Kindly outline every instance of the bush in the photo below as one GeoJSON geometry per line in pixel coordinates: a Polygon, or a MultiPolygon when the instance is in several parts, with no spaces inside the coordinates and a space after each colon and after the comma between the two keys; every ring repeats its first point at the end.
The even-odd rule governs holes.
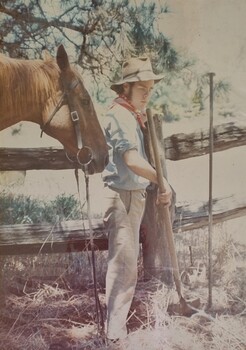
{"type": "Polygon", "coordinates": [[[45,202],[40,200],[34,199],[29,196],[21,195],[14,195],[3,193],[0,196],[0,223],[8,225],[8,224],[33,223],[53,223],[59,221],[80,219],[82,214],[84,219],[87,214],[80,212],[80,207],[77,199],[72,195],[67,196],[63,194],[57,197],[56,199],[49,202],[45,202]]]}

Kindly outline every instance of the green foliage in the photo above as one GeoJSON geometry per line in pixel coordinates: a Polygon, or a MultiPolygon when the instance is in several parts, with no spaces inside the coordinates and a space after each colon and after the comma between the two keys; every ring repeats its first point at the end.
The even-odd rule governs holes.
{"type": "Polygon", "coordinates": [[[171,46],[171,44],[159,30],[157,25],[159,15],[168,15],[167,7],[153,1],[146,1],[138,2],[131,0],[120,0],[116,1],[110,0],[103,1],[95,0],[87,0],[81,1],[75,0],[50,2],[43,0],[16,1],[6,0],[1,4],[2,21],[0,37],[0,48],[2,52],[7,52],[13,57],[24,57],[28,58],[41,57],[41,52],[44,47],[52,52],[57,45],[62,42],[70,52],[76,58],[76,62],[84,69],[89,70],[96,79],[98,75],[110,75],[112,68],[122,61],[127,55],[149,53],[154,59],[156,54],[162,68],[175,69],[179,58],[176,52],[171,46]]]}
{"type": "Polygon", "coordinates": [[[203,94],[203,89],[201,85],[198,85],[196,89],[192,98],[192,102],[194,106],[197,106],[199,111],[202,111],[204,109],[203,98],[204,97],[203,94]]]}
{"type": "Polygon", "coordinates": [[[58,221],[70,220],[77,219],[81,218],[80,209],[78,201],[72,195],[66,196],[63,194],[57,197],[56,199],[49,202],[45,202],[40,200],[30,198],[30,196],[18,195],[14,196],[6,193],[1,193],[0,198],[0,223],[2,224],[47,223],[54,223],[58,221]]]}
{"type": "MultiPolygon", "coordinates": [[[[77,65],[81,67],[84,77],[88,79],[88,88],[92,90],[93,97],[103,105],[107,105],[112,96],[109,86],[113,80],[118,79],[122,61],[130,56],[137,55],[149,55],[153,64],[153,68],[156,73],[165,72],[165,78],[160,84],[159,93],[153,96],[153,106],[157,105],[166,120],[171,121],[183,117],[186,113],[196,115],[203,111],[207,92],[208,80],[204,72],[194,72],[195,61],[182,55],[173,47],[172,43],[160,29],[158,25],[160,19],[169,15],[169,8],[162,2],[151,1],[119,0],[62,0],[52,1],[42,0],[38,1],[34,0],[3,0],[0,6],[1,23],[0,40],[0,51],[7,53],[12,57],[41,58],[43,48],[47,48],[54,56],[56,47],[62,42],[77,65]]],[[[228,83],[221,81],[215,87],[215,96],[227,95],[230,87],[228,83]]]]}
{"type": "Polygon", "coordinates": [[[214,86],[214,91],[215,97],[220,97],[224,96],[226,97],[230,91],[231,87],[230,83],[226,81],[222,80],[220,80],[216,82],[214,86]]]}

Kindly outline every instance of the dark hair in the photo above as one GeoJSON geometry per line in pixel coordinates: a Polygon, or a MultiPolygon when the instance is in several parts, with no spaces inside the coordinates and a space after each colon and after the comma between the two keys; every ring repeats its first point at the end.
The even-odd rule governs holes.
{"type": "MultiPolygon", "coordinates": [[[[117,84],[114,88],[114,90],[118,95],[122,95],[124,91],[123,85],[125,84],[123,84],[119,85],[117,87],[117,84]]],[[[126,82],[131,86],[133,86],[135,82],[126,82]]]]}
{"type": "Polygon", "coordinates": [[[122,95],[124,90],[123,88],[123,84],[119,85],[116,85],[114,88],[114,90],[118,95],[122,95]]]}

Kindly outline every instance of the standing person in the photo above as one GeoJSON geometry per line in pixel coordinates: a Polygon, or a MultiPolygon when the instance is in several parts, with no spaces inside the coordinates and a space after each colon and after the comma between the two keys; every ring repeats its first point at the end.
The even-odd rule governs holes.
{"type": "MultiPolygon", "coordinates": [[[[108,267],[106,279],[107,330],[107,338],[112,342],[123,338],[127,335],[126,322],[128,314],[134,294],[137,281],[137,263],[139,251],[139,232],[145,206],[146,188],[150,182],[157,184],[157,175],[155,170],[149,163],[145,154],[142,129],[146,120],[145,111],[150,95],[155,83],[159,82],[164,77],[160,75],[154,75],[149,57],[139,57],[126,60],[122,66],[122,79],[110,86],[118,95],[104,118],[104,126],[106,138],[109,148],[109,162],[103,174],[103,179],[105,187],[105,197],[107,201],[107,209],[105,213],[104,221],[109,234],[108,259],[108,267]]],[[[168,206],[171,202],[171,188],[164,177],[166,192],[158,194],[158,201],[168,206]]]]}

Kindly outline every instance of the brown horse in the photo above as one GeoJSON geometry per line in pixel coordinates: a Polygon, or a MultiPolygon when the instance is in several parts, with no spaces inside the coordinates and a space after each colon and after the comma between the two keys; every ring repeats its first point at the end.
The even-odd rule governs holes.
{"type": "Polygon", "coordinates": [[[61,142],[64,147],[67,154],[82,166],[82,168],[86,168],[89,174],[102,172],[108,160],[108,148],[91,99],[78,73],[70,66],[67,54],[63,46],[59,45],[57,52],[56,60],[50,56],[42,60],[23,60],[10,58],[4,55],[0,54],[0,131],[21,121],[28,121],[36,123],[40,125],[42,131],[61,142]]]}

